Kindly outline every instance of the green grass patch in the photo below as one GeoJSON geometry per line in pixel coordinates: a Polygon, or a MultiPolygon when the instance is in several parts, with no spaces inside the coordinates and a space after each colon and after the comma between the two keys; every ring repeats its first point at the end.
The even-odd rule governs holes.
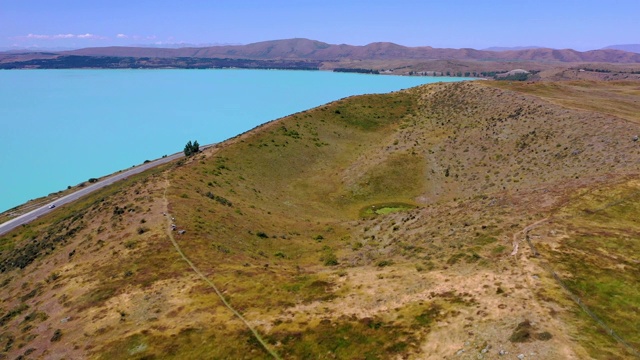
{"type": "Polygon", "coordinates": [[[410,199],[420,194],[424,189],[425,179],[424,175],[425,169],[425,163],[423,158],[406,153],[395,153],[388,156],[385,161],[379,164],[360,176],[357,183],[348,188],[348,197],[359,202],[366,202],[391,200],[400,199],[410,199]]]}
{"type": "Polygon", "coordinates": [[[357,101],[339,102],[329,105],[327,110],[340,122],[342,122],[366,131],[373,131],[392,123],[396,122],[405,115],[415,111],[415,105],[414,98],[407,94],[394,93],[382,95],[366,95],[357,98],[357,101]]]}
{"type": "Polygon", "coordinates": [[[111,286],[107,285],[108,286],[102,286],[96,289],[92,290],[78,299],[77,304],[80,311],[91,307],[95,307],[101,305],[117,293],[117,287],[112,285],[111,286]]]}
{"type": "Polygon", "coordinates": [[[492,254],[497,255],[504,253],[504,252],[507,248],[503,245],[496,245],[491,251],[492,254]]]}
{"type": "Polygon", "coordinates": [[[236,359],[273,359],[253,337],[249,331],[230,329],[223,325],[219,325],[216,330],[194,327],[185,327],[176,334],[171,336],[156,335],[146,331],[135,334],[109,344],[95,354],[97,359],[236,359]]]}
{"type": "Polygon", "coordinates": [[[475,240],[474,241],[474,245],[477,245],[482,246],[497,242],[497,238],[484,234],[478,234],[475,240]]]}
{"type": "Polygon", "coordinates": [[[414,209],[417,206],[410,204],[398,202],[392,202],[390,203],[380,203],[369,205],[365,207],[360,210],[360,217],[370,217],[378,215],[382,215],[414,209]]]}
{"type": "Polygon", "coordinates": [[[276,329],[267,337],[269,342],[273,344],[280,343],[279,352],[282,357],[288,359],[309,359],[326,358],[349,359],[384,359],[405,354],[411,348],[417,346],[417,342],[415,338],[407,336],[401,327],[390,325],[385,323],[379,319],[374,318],[352,319],[342,318],[336,321],[322,320],[317,326],[310,326],[300,331],[285,330],[285,324],[276,329]]]}
{"type": "Polygon", "coordinates": [[[295,278],[293,282],[285,283],[282,287],[288,293],[287,296],[289,299],[293,298],[298,302],[307,303],[313,301],[320,301],[329,300],[335,298],[335,295],[332,290],[334,284],[320,278],[316,275],[305,275],[295,278]]]}
{"type": "MultiPolygon", "coordinates": [[[[561,211],[565,219],[562,224],[568,229],[568,238],[562,240],[559,247],[553,250],[543,246],[543,256],[551,258],[556,271],[563,275],[563,282],[591,311],[622,338],[636,348],[640,350],[640,275],[638,262],[640,225],[637,221],[640,216],[640,202],[638,202],[638,188],[630,185],[620,185],[596,190],[576,198],[561,211]]],[[[577,307],[576,312],[582,331],[580,338],[594,356],[608,352],[625,354],[623,349],[596,324],[594,320],[585,315],[577,307]]]]}

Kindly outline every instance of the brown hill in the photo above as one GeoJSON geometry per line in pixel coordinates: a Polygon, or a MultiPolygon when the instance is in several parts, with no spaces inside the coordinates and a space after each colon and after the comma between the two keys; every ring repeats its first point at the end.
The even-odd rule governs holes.
{"type": "Polygon", "coordinates": [[[552,359],[631,358],[640,346],[639,242],[640,184],[638,180],[639,146],[634,137],[640,130],[638,82],[505,83],[481,81],[428,85],[389,94],[351,97],[276,120],[187,159],[135,176],[0,237],[0,358],[192,359],[207,358],[273,358],[271,351],[286,359],[323,358],[433,359],[524,358],[552,359]]]}
{"type": "Polygon", "coordinates": [[[611,49],[597,50],[582,52],[573,50],[533,49],[514,51],[486,51],[470,49],[441,49],[429,47],[408,47],[386,42],[368,44],[364,46],[334,45],[307,39],[287,39],[261,42],[243,45],[172,49],[121,47],[87,48],[59,53],[66,55],[143,57],[186,57],[266,59],[303,59],[328,61],[349,59],[354,60],[385,60],[394,59],[433,60],[444,59],[467,60],[501,60],[571,62],[640,63],[640,54],[611,49]]]}

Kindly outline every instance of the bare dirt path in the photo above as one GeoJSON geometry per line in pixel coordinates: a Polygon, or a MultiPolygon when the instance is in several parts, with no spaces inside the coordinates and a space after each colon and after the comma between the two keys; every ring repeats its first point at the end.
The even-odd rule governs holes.
{"type": "Polygon", "coordinates": [[[513,256],[517,255],[519,247],[519,243],[524,239],[526,239],[527,235],[532,229],[549,220],[550,218],[548,217],[543,219],[542,219],[530,224],[521,230],[513,234],[513,250],[511,254],[509,255],[513,256]],[[522,234],[522,238],[518,239],[518,234],[522,234]]]}
{"type": "Polygon", "coordinates": [[[222,302],[237,318],[243,322],[246,327],[250,330],[255,338],[268,353],[274,358],[280,360],[281,358],[274,350],[270,348],[266,342],[252,325],[235,309],[229,304],[215,284],[203,274],[183,252],[173,235],[172,225],[172,217],[168,210],[168,201],[166,193],[170,183],[167,177],[163,197],[165,205],[166,229],[167,234],[174,247],[184,261],[186,261],[195,273],[213,289],[222,302]]]}

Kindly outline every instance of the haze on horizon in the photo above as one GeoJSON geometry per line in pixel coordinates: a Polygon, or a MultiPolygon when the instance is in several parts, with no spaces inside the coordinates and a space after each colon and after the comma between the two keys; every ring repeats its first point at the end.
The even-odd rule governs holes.
{"type": "Polygon", "coordinates": [[[407,46],[430,46],[442,48],[470,48],[481,49],[493,47],[539,46],[562,49],[570,48],[582,51],[602,48],[610,45],[640,43],[637,28],[637,15],[640,11],[640,2],[636,0],[619,0],[614,3],[602,0],[520,1],[491,0],[480,3],[470,0],[433,1],[401,0],[394,2],[376,0],[340,2],[336,0],[320,2],[308,0],[213,2],[198,0],[187,3],[143,0],[134,2],[121,0],[82,2],[67,0],[52,2],[46,0],[0,1],[0,48],[74,48],[115,46],[191,44],[196,45],[227,44],[244,44],[262,41],[291,38],[306,38],[336,44],[364,45],[372,42],[387,41],[407,46]]]}

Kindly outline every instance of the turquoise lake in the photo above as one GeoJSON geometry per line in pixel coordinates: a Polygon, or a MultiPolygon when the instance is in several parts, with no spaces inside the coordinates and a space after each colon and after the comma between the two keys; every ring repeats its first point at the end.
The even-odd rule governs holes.
{"type": "Polygon", "coordinates": [[[0,71],[0,169],[0,213],[28,201],[85,181],[92,177],[100,177],[165,155],[182,151],[187,141],[196,140],[202,145],[222,141],[253,128],[265,122],[349,96],[368,93],[385,93],[432,82],[470,80],[463,78],[384,76],[314,71],[238,70],[181,70],[22,70],[0,71]]]}

